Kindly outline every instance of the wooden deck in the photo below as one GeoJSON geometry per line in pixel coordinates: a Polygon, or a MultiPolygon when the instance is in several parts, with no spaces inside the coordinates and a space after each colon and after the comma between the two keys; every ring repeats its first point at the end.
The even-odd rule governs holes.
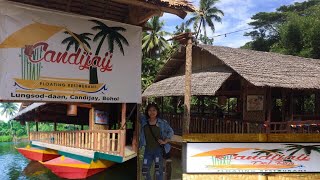
{"type": "MultiPolygon", "coordinates": [[[[47,143],[36,141],[32,141],[31,144],[37,146],[46,148],[56,150],[61,153],[66,154],[66,153],[69,154],[76,155],[92,159],[96,159],[95,155],[96,151],[84,149],[82,149],[58,145],[47,143]]],[[[126,146],[125,149],[125,155],[122,162],[128,161],[129,160],[137,156],[137,153],[134,151],[133,150],[131,146],[126,146]]],[[[111,155],[117,156],[118,155],[110,154],[111,155]]],[[[106,159],[104,160],[108,160],[110,159],[106,159]]],[[[120,156],[119,156],[119,157],[123,158],[120,156]]]]}
{"type": "Polygon", "coordinates": [[[125,146],[125,130],[97,130],[93,131],[65,131],[43,132],[30,132],[30,139],[34,145],[51,149],[57,150],[63,153],[73,154],[88,158],[95,159],[100,158],[117,162],[123,162],[133,158],[138,155],[131,146],[125,146]]]}

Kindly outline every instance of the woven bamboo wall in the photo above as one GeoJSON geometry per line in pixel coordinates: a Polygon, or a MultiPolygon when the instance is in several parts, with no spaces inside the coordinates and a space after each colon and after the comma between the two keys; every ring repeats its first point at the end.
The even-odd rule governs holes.
{"type": "MultiPolygon", "coordinates": [[[[183,141],[188,142],[306,142],[304,143],[311,142],[320,142],[320,136],[317,134],[190,134],[186,135],[183,135],[183,141]]],[[[267,175],[251,174],[183,174],[183,180],[315,180],[320,179],[320,173],[290,173],[272,174],[272,173],[267,175]]]]}

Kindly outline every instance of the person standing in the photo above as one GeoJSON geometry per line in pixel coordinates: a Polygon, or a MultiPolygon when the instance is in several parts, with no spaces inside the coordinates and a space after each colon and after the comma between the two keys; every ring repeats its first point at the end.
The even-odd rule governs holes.
{"type": "Polygon", "coordinates": [[[159,109],[157,105],[151,102],[146,108],[144,116],[141,116],[141,124],[140,143],[140,147],[144,146],[145,148],[142,170],[142,175],[145,180],[151,180],[150,169],[153,162],[155,163],[155,172],[156,180],[163,180],[163,160],[162,155],[163,151],[161,146],[164,146],[165,152],[169,152],[171,148],[169,142],[174,133],[172,129],[166,120],[159,118],[159,109]]]}

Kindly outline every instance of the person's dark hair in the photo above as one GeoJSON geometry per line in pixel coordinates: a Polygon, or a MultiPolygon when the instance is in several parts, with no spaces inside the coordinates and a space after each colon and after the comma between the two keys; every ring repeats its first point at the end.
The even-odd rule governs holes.
{"type": "Polygon", "coordinates": [[[148,120],[150,118],[148,114],[148,110],[152,107],[154,107],[156,109],[157,113],[157,119],[159,117],[160,113],[160,111],[158,105],[154,103],[149,103],[151,104],[148,104],[145,110],[145,115],[148,120]]]}

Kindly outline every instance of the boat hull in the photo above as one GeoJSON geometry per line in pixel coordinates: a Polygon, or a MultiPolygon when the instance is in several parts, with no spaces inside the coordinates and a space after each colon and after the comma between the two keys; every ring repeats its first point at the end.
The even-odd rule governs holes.
{"type": "Polygon", "coordinates": [[[35,161],[40,161],[44,162],[49,160],[54,159],[60,156],[56,151],[44,149],[30,148],[17,148],[18,151],[25,157],[30,160],[35,161]]]}
{"type": "Polygon", "coordinates": [[[62,178],[71,179],[84,179],[88,177],[98,173],[105,170],[107,168],[90,169],[80,168],[63,166],[49,165],[44,165],[49,169],[50,169],[53,173],[62,178]]]}
{"type": "Polygon", "coordinates": [[[103,171],[114,164],[116,164],[110,161],[99,160],[95,162],[93,160],[91,163],[87,163],[74,159],[62,156],[57,158],[42,163],[55,174],[60,177],[62,178],[71,179],[84,179],[88,177],[103,171]]]}

